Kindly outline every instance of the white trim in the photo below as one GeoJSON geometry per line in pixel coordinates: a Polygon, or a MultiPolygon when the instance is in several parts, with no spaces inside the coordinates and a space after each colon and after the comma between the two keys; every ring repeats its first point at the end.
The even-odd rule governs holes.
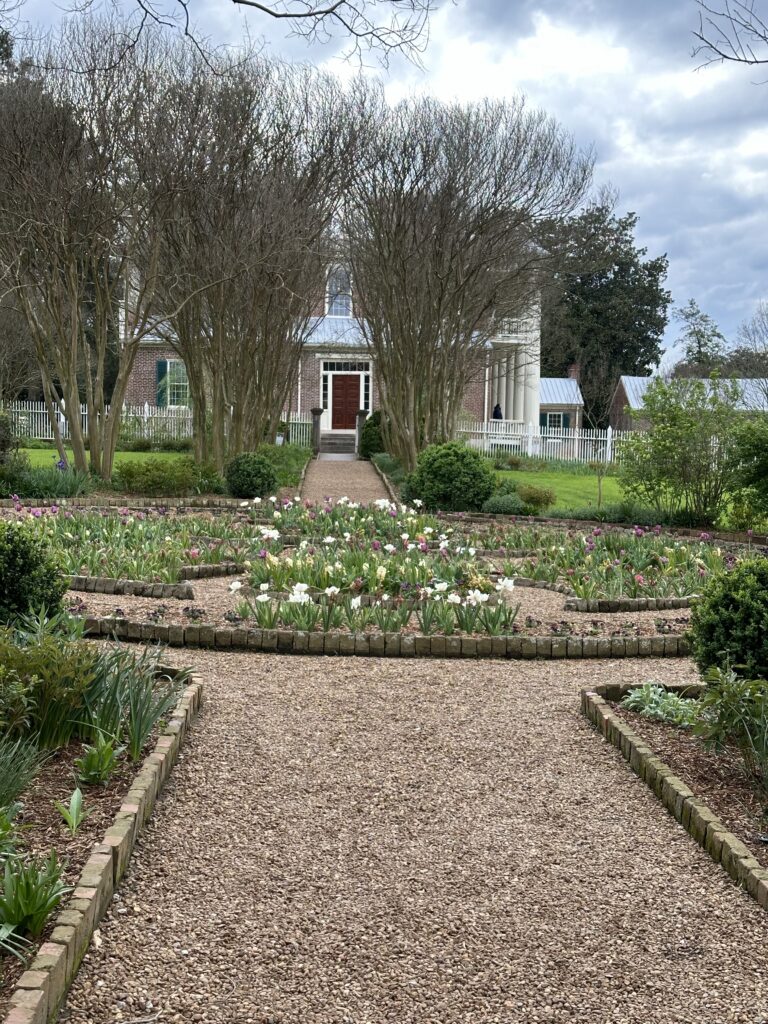
{"type": "Polygon", "coordinates": [[[321,432],[326,433],[342,434],[349,433],[356,433],[354,428],[332,428],[333,412],[333,377],[338,376],[359,375],[359,398],[358,409],[362,409],[364,400],[366,375],[369,380],[369,412],[371,411],[373,396],[373,378],[369,360],[343,360],[331,357],[324,362],[368,362],[369,366],[368,371],[360,370],[332,370],[326,371],[322,365],[320,369],[319,394],[319,406],[323,405],[323,378],[327,377],[327,390],[328,406],[323,412],[321,419],[321,432]]]}
{"type": "Polygon", "coordinates": [[[354,318],[354,311],[352,287],[352,278],[350,270],[342,264],[338,263],[330,266],[326,275],[325,298],[324,306],[325,316],[330,316],[341,319],[346,320],[354,318]],[[346,293],[337,292],[337,297],[342,295],[349,298],[349,313],[342,314],[329,312],[329,297],[330,293],[329,288],[329,283],[332,276],[337,270],[341,270],[346,274],[350,292],[346,293]]]}

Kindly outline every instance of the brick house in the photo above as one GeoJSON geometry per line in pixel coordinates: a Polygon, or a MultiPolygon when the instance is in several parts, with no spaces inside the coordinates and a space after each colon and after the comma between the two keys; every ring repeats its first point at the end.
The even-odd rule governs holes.
{"type": "MultiPolygon", "coordinates": [[[[373,360],[367,348],[358,320],[354,317],[353,292],[348,271],[339,265],[329,270],[325,297],[312,319],[286,413],[308,415],[313,406],[324,408],[321,427],[324,434],[354,434],[356,413],[362,408],[372,413],[378,406],[378,384],[373,360]]],[[[499,334],[487,346],[486,358],[478,363],[477,371],[467,380],[461,413],[464,417],[480,421],[490,419],[498,403],[504,419],[537,425],[540,421],[539,398],[540,322],[537,308],[525,319],[501,322],[499,334]]],[[[141,343],[126,394],[126,405],[186,406],[190,397],[183,363],[167,343],[149,337],[141,343]]],[[[558,393],[548,411],[561,414],[561,424],[578,414],[578,381],[567,395],[558,393]]]]}

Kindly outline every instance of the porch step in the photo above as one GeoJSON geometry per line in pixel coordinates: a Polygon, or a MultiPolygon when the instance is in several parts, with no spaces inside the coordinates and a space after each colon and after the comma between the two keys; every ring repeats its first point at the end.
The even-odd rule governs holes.
{"type": "Polygon", "coordinates": [[[354,454],[355,450],[355,436],[330,433],[321,434],[319,451],[325,453],[348,454],[354,454]]]}

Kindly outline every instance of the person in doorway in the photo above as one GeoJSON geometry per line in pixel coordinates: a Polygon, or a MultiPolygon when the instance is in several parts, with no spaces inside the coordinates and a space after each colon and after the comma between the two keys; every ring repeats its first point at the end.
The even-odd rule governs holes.
{"type": "Polygon", "coordinates": [[[497,403],[494,408],[492,414],[492,418],[500,420],[503,419],[503,415],[501,407],[499,403],[497,403]]]}

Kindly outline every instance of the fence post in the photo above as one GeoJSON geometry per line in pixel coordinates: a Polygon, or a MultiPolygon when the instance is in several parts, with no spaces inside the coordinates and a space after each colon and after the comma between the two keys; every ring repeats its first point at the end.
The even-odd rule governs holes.
{"type": "Polygon", "coordinates": [[[610,463],[612,460],[612,444],[613,430],[610,424],[607,429],[606,436],[606,464],[610,463]]]}
{"type": "Polygon", "coordinates": [[[532,458],[533,452],[533,423],[529,421],[528,428],[527,455],[532,458]]]}

